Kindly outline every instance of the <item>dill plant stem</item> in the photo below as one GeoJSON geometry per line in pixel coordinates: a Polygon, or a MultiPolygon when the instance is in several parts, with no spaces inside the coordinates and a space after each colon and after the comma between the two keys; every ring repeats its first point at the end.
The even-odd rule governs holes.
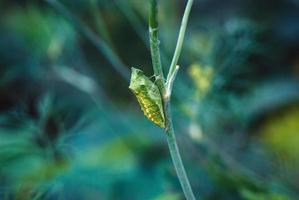
{"type": "Polygon", "coordinates": [[[154,73],[157,79],[157,85],[163,98],[163,105],[165,120],[165,129],[167,141],[170,153],[174,166],[176,172],[186,199],[189,200],[195,200],[195,198],[188,178],[181,158],[175,135],[172,120],[170,99],[171,95],[172,85],[179,67],[176,65],[180,54],[185,32],[189,14],[192,6],[193,0],[189,0],[184,14],[182,25],[181,25],[179,37],[172,63],[168,73],[167,81],[165,83],[162,67],[159,48],[158,29],[158,23],[157,14],[158,16],[157,0],[151,0],[151,5],[149,19],[149,31],[151,54],[154,73]]]}
{"type": "Polygon", "coordinates": [[[171,114],[170,102],[169,98],[164,104],[164,108],[166,123],[166,129],[165,127],[167,141],[172,160],[179,180],[184,194],[186,199],[189,200],[195,200],[195,199],[190,183],[183,164],[180,154],[175,135],[173,125],[171,114]]]}
{"type": "Polygon", "coordinates": [[[180,28],[178,39],[176,45],[175,51],[173,57],[170,67],[167,77],[167,79],[168,81],[173,72],[174,73],[178,60],[181,53],[181,51],[184,39],[187,25],[188,23],[189,15],[193,4],[193,0],[188,0],[184,13],[180,28]]]}
{"type": "Polygon", "coordinates": [[[158,38],[158,18],[157,20],[158,13],[157,0],[151,0],[150,10],[149,21],[149,30],[150,46],[152,62],[155,78],[156,76],[156,82],[161,94],[164,94],[165,89],[164,80],[163,68],[162,67],[160,52],[159,44],[160,42],[158,38]]]}

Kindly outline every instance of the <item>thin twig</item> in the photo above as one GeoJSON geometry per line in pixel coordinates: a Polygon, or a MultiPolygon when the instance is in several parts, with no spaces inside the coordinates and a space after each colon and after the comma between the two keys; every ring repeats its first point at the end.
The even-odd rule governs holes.
{"type": "MultiPolygon", "coordinates": [[[[128,4],[127,1],[121,0],[116,0],[118,1],[114,1],[114,2],[119,9],[127,19],[130,24],[143,43],[145,43],[146,46],[149,50],[150,48],[150,47],[147,42],[148,42],[148,38],[144,34],[147,30],[146,31],[143,25],[143,22],[140,18],[138,14],[136,14],[132,6],[133,5],[128,4]]],[[[167,63],[171,61],[167,58],[169,57],[165,51],[165,49],[161,48],[161,46],[159,47],[161,56],[162,66],[166,66],[167,63]]]]}
{"type": "Polygon", "coordinates": [[[179,65],[176,65],[176,67],[174,71],[165,84],[166,84],[166,91],[164,97],[166,99],[170,98],[171,97],[173,84],[176,77],[177,73],[179,69],[179,65]]]}
{"type": "Polygon", "coordinates": [[[152,62],[154,73],[156,78],[156,82],[161,94],[164,94],[165,89],[164,80],[163,68],[162,68],[160,52],[159,44],[160,42],[158,38],[158,20],[157,18],[158,14],[157,2],[156,0],[152,0],[151,3],[150,13],[149,18],[149,31],[150,45],[152,62]]]}
{"type": "Polygon", "coordinates": [[[173,57],[170,67],[167,77],[167,81],[169,79],[172,74],[175,70],[175,67],[177,64],[179,57],[180,56],[183,43],[185,34],[191,8],[193,4],[193,0],[188,0],[188,2],[186,6],[181,24],[181,25],[177,42],[175,51],[173,57]]]}
{"type": "Polygon", "coordinates": [[[90,6],[90,10],[93,17],[95,21],[97,31],[104,40],[107,41],[107,42],[114,51],[116,49],[114,48],[113,47],[113,43],[111,38],[106,24],[104,20],[101,12],[97,4],[97,0],[90,0],[89,4],[90,6]]]}
{"type": "Polygon", "coordinates": [[[170,101],[166,103],[164,107],[165,111],[165,118],[167,119],[166,126],[166,133],[168,145],[172,159],[176,172],[182,188],[185,196],[187,200],[195,200],[195,196],[194,195],[187,175],[182,161],[177,143],[174,131],[170,107],[170,101]]]}
{"type": "MultiPolygon", "coordinates": [[[[175,77],[179,67],[174,67],[173,71],[169,71],[169,78],[167,78],[167,82],[165,84],[162,68],[160,56],[158,34],[158,23],[157,16],[158,12],[157,5],[157,0],[151,0],[151,8],[149,20],[149,28],[150,42],[151,52],[153,67],[156,79],[158,76],[157,85],[162,95],[163,105],[165,120],[165,131],[169,149],[174,166],[179,180],[185,196],[187,200],[195,200],[195,198],[187,176],[185,170],[180,154],[178,146],[175,137],[172,119],[171,112],[170,98],[171,90],[173,83],[175,77]]],[[[180,36],[178,42],[178,47],[174,56],[175,60],[175,63],[177,63],[181,48],[188,18],[186,15],[189,15],[190,9],[192,4],[189,0],[183,20],[184,22],[182,26],[186,26],[181,29],[180,36]]]]}

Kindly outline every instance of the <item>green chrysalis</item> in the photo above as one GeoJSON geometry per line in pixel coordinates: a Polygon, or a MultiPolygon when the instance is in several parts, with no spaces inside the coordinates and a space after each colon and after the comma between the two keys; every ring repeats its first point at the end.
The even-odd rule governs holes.
{"type": "Polygon", "coordinates": [[[129,88],[135,95],[145,116],[150,120],[162,128],[166,127],[165,126],[165,121],[162,103],[162,99],[158,88],[148,77],[144,75],[143,71],[135,68],[132,68],[131,79],[129,88]]]}

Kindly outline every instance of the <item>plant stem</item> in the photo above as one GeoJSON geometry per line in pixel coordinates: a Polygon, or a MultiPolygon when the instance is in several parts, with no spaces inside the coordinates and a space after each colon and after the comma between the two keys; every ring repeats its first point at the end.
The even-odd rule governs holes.
{"type": "Polygon", "coordinates": [[[179,67],[177,64],[176,67],[174,71],[169,78],[165,84],[166,84],[166,91],[164,97],[166,99],[171,97],[173,84],[176,77],[177,73],[179,69],[179,67]]]}
{"type": "MultiPolygon", "coordinates": [[[[171,91],[174,79],[179,68],[177,67],[170,68],[166,84],[165,84],[161,61],[159,48],[158,31],[158,24],[157,15],[158,11],[157,6],[157,0],[151,0],[151,5],[149,21],[149,30],[150,42],[152,61],[154,71],[157,81],[157,85],[160,91],[162,97],[165,120],[165,129],[168,145],[173,163],[179,180],[185,196],[187,200],[195,200],[195,198],[187,176],[185,170],[180,154],[178,146],[175,137],[172,119],[171,112],[171,106],[170,101],[171,91]]],[[[192,1],[189,0],[185,13],[183,19],[182,25],[179,37],[177,47],[175,52],[174,59],[173,63],[176,65],[180,53],[185,31],[188,18],[186,16],[186,12],[188,16],[191,9],[192,1]]]]}
{"type": "Polygon", "coordinates": [[[115,52],[115,48],[113,48],[113,43],[111,38],[106,24],[104,19],[103,18],[102,14],[97,4],[97,0],[91,0],[89,1],[90,9],[91,13],[95,21],[97,31],[102,38],[111,46],[111,47],[115,52]]]}
{"type": "Polygon", "coordinates": [[[166,126],[165,131],[166,131],[167,141],[169,149],[175,169],[182,188],[185,196],[187,200],[195,200],[195,198],[188,178],[181,158],[174,131],[172,119],[171,115],[170,100],[169,98],[168,100],[164,101],[164,109],[166,122],[166,126]]]}
{"type": "Polygon", "coordinates": [[[179,57],[180,56],[183,43],[186,30],[186,29],[188,22],[189,16],[191,9],[191,8],[193,4],[193,0],[188,0],[184,13],[183,18],[181,24],[181,25],[177,42],[175,51],[173,57],[170,67],[167,77],[167,81],[169,79],[172,74],[175,70],[175,68],[177,64],[179,57]]]}
{"type": "Polygon", "coordinates": [[[158,14],[157,1],[155,0],[151,0],[151,5],[149,19],[149,31],[150,45],[152,62],[154,73],[156,78],[156,82],[161,94],[164,94],[165,89],[164,80],[163,68],[162,68],[160,52],[159,44],[160,42],[158,38],[158,20],[157,18],[158,14]]]}

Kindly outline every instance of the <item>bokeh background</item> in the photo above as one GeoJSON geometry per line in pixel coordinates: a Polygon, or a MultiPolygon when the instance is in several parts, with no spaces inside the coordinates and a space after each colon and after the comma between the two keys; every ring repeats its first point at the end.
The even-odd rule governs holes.
{"type": "MultiPolygon", "coordinates": [[[[184,198],[169,155],[163,131],[144,117],[132,93],[128,90],[130,67],[140,68],[150,77],[153,73],[151,66],[147,28],[149,0],[0,0],[0,199],[96,200],[180,200],[184,198]]],[[[185,166],[196,196],[209,200],[299,200],[299,21],[299,0],[227,0],[195,0],[190,19],[183,50],[179,63],[181,67],[175,83],[172,101],[176,133],[185,166]]],[[[159,0],[160,37],[163,67],[166,74],[176,42],[180,23],[186,0],[159,0]]]]}

